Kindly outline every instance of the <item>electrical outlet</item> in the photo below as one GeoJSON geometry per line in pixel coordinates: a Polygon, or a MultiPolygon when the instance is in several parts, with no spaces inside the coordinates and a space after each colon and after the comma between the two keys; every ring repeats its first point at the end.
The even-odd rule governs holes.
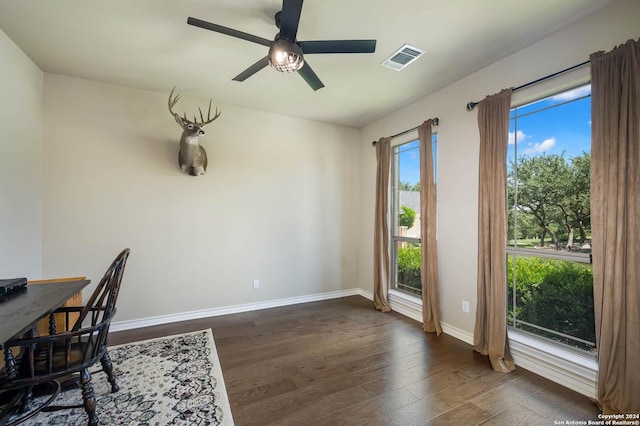
{"type": "Polygon", "coordinates": [[[260,287],[260,284],[258,279],[254,279],[253,282],[253,288],[256,289],[260,287]]]}
{"type": "Polygon", "coordinates": [[[469,302],[464,300],[462,302],[462,311],[465,313],[469,313],[470,308],[469,306],[469,302]]]}

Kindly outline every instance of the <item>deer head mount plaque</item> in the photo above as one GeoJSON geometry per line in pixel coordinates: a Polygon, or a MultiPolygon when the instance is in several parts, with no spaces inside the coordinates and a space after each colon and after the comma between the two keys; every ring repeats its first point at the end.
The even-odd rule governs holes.
{"type": "Polygon", "coordinates": [[[204,126],[216,120],[221,114],[217,109],[215,115],[211,118],[211,101],[210,99],[206,121],[204,118],[201,110],[199,107],[200,121],[194,116],[194,121],[188,120],[185,113],[181,116],[173,111],[173,108],[182,97],[179,93],[174,96],[175,86],[171,92],[168,101],[168,105],[169,111],[183,130],[180,141],[179,160],[180,169],[183,173],[195,176],[203,175],[206,171],[207,165],[207,155],[204,147],[199,145],[199,141],[204,135],[204,126]]]}

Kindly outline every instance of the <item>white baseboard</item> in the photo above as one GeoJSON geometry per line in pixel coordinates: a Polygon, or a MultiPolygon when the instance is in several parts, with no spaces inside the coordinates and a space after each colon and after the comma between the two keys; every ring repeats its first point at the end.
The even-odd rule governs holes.
{"type": "MultiPolygon", "coordinates": [[[[414,320],[420,323],[423,323],[421,300],[415,297],[407,296],[397,292],[391,292],[389,296],[389,303],[392,309],[393,310],[414,320]]],[[[446,323],[441,322],[442,332],[456,338],[470,345],[473,345],[473,334],[467,332],[446,323]]]]}
{"type": "Polygon", "coordinates": [[[358,288],[358,294],[372,301],[374,300],[374,296],[372,292],[358,288]]]}
{"type": "MultiPolygon", "coordinates": [[[[596,394],[597,363],[587,358],[566,353],[554,347],[548,347],[535,339],[524,339],[519,336],[510,335],[510,346],[516,365],[571,389],[586,396],[594,398],[596,394]]],[[[238,305],[194,311],[112,323],[110,331],[114,332],[203,318],[225,315],[304,303],[358,295],[373,301],[373,293],[359,288],[344,290],[238,305]]],[[[389,301],[392,310],[421,323],[422,319],[421,306],[413,298],[390,294],[389,301]]],[[[473,334],[445,323],[441,323],[442,332],[473,346],[473,334]]]]}
{"type": "Polygon", "coordinates": [[[472,346],[473,346],[473,334],[455,327],[445,323],[441,322],[441,326],[444,333],[456,338],[472,346]]]}
{"type": "MultiPolygon", "coordinates": [[[[114,332],[184,321],[238,313],[291,305],[350,296],[357,295],[362,295],[367,298],[366,293],[370,293],[358,288],[295,297],[245,304],[172,314],[132,320],[113,322],[110,327],[110,332],[114,332]]],[[[373,295],[370,298],[372,301],[373,295]]]]}

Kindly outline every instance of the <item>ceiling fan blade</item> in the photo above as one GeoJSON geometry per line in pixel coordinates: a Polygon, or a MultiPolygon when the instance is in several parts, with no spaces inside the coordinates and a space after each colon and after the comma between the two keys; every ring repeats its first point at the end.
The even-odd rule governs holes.
{"type": "Polygon", "coordinates": [[[264,68],[269,64],[269,60],[268,55],[256,62],[240,74],[233,78],[234,81],[238,81],[242,82],[264,68]]]}
{"type": "Polygon", "coordinates": [[[325,40],[323,41],[307,41],[299,42],[304,54],[344,53],[375,53],[376,40],[325,40]]]}
{"type": "Polygon", "coordinates": [[[272,40],[270,40],[240,31],[226,27],[215,24],[192,17],[188,17],[187,23],[194,26],[209,30],[227,35],[245,40],[270,47],[272,43],[272,40]]]}
{"type": "Polygon", "coordinates": [[[295,41],[296,37],[301,13],[303,0],[283,0],[282,10],[280,24],[280,37],[290,41],[295,41]]]}
{"type": "Polygon", "coordinates": [[[311,68],[305,60],[304,65],[298,72],[311,88],[315,91],[319,90],[319,89],[324,87],[324,85],[315,73],[311,68]]]}

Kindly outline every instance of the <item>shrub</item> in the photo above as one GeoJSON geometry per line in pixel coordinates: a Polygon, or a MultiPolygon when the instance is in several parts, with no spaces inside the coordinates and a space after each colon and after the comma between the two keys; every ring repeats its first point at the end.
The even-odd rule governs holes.
{"type": "Polygon", "coordinates": [[[421,288],[420,270],[421,266],[421,248],[416,245],[408,245],[399,249],[397,258],[398,282],[414,288],[420,290],[421,288]]]}
{"type": "MultiPolygon", "coordinates": [[[[595,342],[595,330],[592,271],[590,265],[567,261],[529,257],[517,258],[516,267],[516,318],[520,320],[588,341],[595,342]]],[[[509,315],[513,315],[512,299],[513,295],[513,259],[510,255],[508,263],[509,315]]],[[[575,346],[570,340],[535,329],[531,331],[575,346]]],[[[524,330],[531,328],[523,326],[524,330]]]]}
{"type": "Polygon", "coordinates": [[[400,226],[405,226],[410,229],[413,225],[415,221],[416,217],[416,212],[412,209],[406,206],[401,206],[402,213],[400,213],[399,222],[400,226]]]}

